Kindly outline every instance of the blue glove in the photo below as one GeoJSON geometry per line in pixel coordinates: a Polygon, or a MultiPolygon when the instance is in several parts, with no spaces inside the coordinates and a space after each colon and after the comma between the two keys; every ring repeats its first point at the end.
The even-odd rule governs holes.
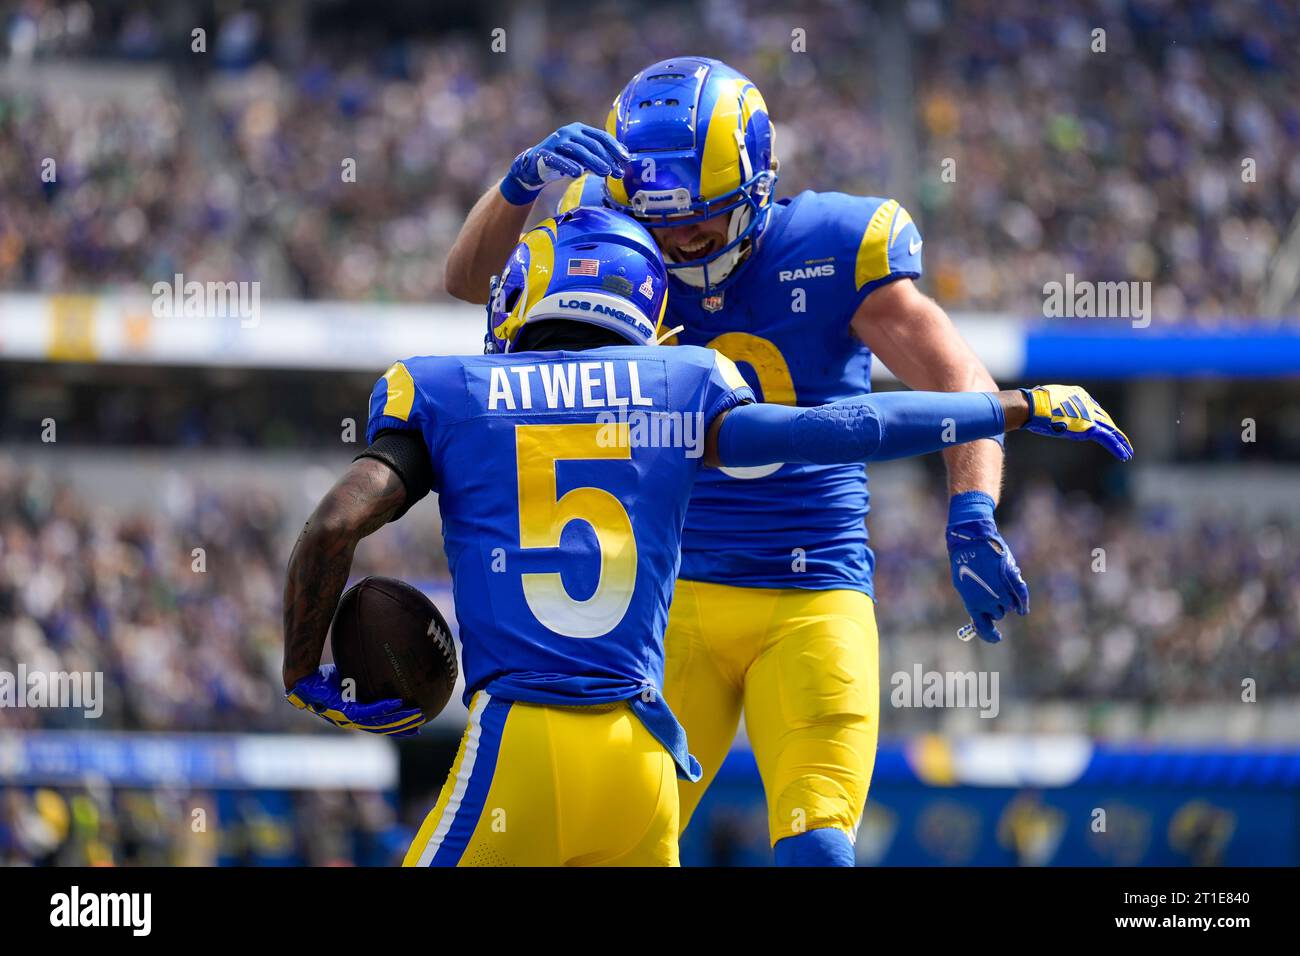
{"type": "Polygon", "coordinates": [[[1003,618],[1009,608],[1023,616],[1029,612],[1029,592],[1011,550],[998,531],[993,517],[994,503],[990,495],[975,491],[956,495],[951,499],[946,537],[952,568],[952,580],[972,620],[959,629],[958,636],[966,642],[977,633],[987,643],[999,643],[1001,635],[994,623],[1003,618]]]}
{"type": "Polygon", "coordinates": [[[622,176],[631,156],[617,139],[603,130],[575,122],[557,130],[539,144],[520,153],[515,159],[499,187],[503,197],[514,206],[531,204],[545,183],[562,178],[575,178],[588,171],[603,177],[611,175],[622,176]]]}
{"type": "Polygon", "coordinates": [[[286,698],[293,706],[310,711],[338,727],[392,736],[404,737],[416,735],[427,718],[419,708],[404,708],[402,700],[394,699],[365,704],[343,700],[341,681],[334,664],[320,665],[317,672],[300,680],[286,694],[286,698]]]}

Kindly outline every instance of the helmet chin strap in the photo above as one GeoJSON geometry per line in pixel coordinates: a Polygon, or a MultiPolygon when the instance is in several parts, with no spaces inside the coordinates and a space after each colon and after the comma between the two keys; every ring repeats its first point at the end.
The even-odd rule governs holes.
{"type": "MultiPolygon", "coordinates": [[[[678,278],[687,285],[696,288],[704,289],[710,284],[715,285],[725,280],[735,268],[748,250],[750,244],[740,243],[732,249],[705,265],[700,267],[678,268],[671,270],[671,274],[678,278]]],[[[747,203],[731,211],[726,241],[731,244],[748,226],[753,212],[747,203]]]]}
{"type": "Polygon", "coordinates": [[[656,337],[652,344],[656,346],[662,345],[665,341],[680,332],[684,331],[685,325],[679,325],[669,329],[665,330],[656,337]]]}

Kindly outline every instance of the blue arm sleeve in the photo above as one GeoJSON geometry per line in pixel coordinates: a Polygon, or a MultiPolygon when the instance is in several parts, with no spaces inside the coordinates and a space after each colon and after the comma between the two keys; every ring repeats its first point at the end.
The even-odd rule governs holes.
{"type": "Polygon", "coordinates": [[[728,412],[718,432],[718,454],[723,466],[750,466],[779,462],[829,464],[889,460],[939,451],[953,445],[1001,434],[1006,426],[1001,406],[994,393],[949,393],[908,391],[862,396],[811,408],[761,404],[743,405],[728,412]]]}

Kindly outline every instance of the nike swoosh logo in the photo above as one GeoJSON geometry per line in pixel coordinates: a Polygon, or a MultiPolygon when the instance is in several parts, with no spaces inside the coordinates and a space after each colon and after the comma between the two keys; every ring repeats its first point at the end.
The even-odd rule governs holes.
{"type": "Polygon", "coordinates": [[[923,240],[915,238],[909,240],[909,255],[914,255],[919,251],[923,244],[923,240]]]}
{"type": "Polygon", "coordinates": [[[975,572],[968,565],[961,565],[958,570],[958,579],[961,580],[967,578],[973,579],[978,584],[986,590],[994,599],[998,599],[999,595],[975,572]]]}

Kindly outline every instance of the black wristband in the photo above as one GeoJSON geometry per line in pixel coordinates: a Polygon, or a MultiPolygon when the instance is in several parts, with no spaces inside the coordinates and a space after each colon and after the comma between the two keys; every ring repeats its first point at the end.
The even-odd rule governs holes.
{"type": "Polygon", "coordinates": [[[417,502],[428,494],[432,488],[433,472],[431,457],[423,439],[418,432],[389,429],[379,432],[369,446],[355,457],[353,461],[368,457],[382,461],[395,471],[405,486],[406,496],[404,504],[389,520],[398,520],[417,502]]]}

